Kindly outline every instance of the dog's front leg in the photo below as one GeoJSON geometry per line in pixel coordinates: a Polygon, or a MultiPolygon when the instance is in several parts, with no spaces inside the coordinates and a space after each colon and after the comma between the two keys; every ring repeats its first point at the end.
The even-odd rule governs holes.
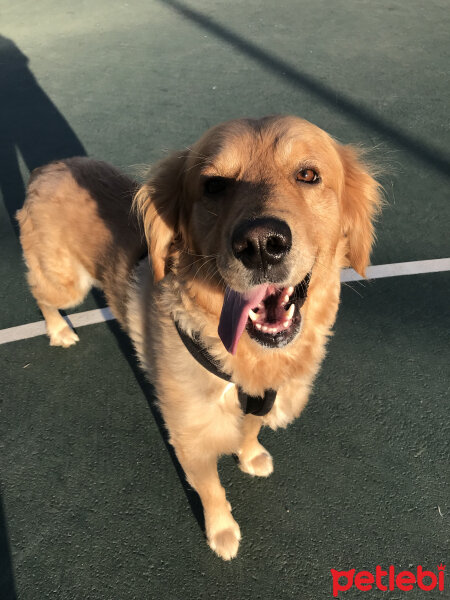
{"type": "Polygon", "coordinates": [[[231,507],[220,481],[217,468],[217,461],[220,455],[237,453],[241,438],[242,413],[238,404],[236,391],[216,377],[205,375],[204,370],[199,366],[199,376],[194,378],[190,372],[178,370],[170,378],[166,378],[158,392],[162,412],[170,436],[170,440],[189,483],[199,494],[204,511],[206,534],[209,545],[219,556],[226,560],[233,558],[237,553],[240,539],[240,530],[231,513],[231,507]]]}
{"type": "Polygon", "coordinates": [[[183,468],[188,481],[199,495],[203,506],[207,539],[211,548],[223,559],[228,560],[236,556],[241,535],[239,526],[231,514],[231,506],[226,497],[225,491],[220,482],[217,469],[218,454],[209,452],[205,447],[200,449],[197,444],[193,444],[177,441],[174,445],[177,456],[183,468]]]}
{"type": "Polygon", "coordinates": [[[243,429],[242,441],[238,452],[239,462],[239,466],[241,470],[251,475],[266,477],[270,475],[273,471],[273,461],[271,456],[267,450],[262,446],[258,440],[258,436],[262,423],[262,418],[249,414],[243,418],[243,429]]]}

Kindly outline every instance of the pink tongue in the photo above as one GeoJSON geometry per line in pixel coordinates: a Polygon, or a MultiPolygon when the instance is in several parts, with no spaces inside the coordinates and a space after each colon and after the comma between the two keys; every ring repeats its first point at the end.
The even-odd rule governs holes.
{"type": "Polygon", "coordinates": [[[256,307],[266,295],[268,285],[261,285],[252,289],[251,291],[244,294],[239,293],[227,287],[225,292],[225,296],[220,318],[218,330],[219,336],[225,347],[231,354],[235,354],[239,340],[245,328],[248,318],[249,310],[256,307]]]}

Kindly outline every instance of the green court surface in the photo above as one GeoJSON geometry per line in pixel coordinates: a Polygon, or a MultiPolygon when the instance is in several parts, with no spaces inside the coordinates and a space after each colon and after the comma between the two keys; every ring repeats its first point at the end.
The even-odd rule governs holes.
{"type": "MultiPolygon", "coordinates": [[[[448,561],[450,545],[450,422],[448,405],[450,276],[448,271],[384,278],[344,285],[335,333],[309,403],[301,417],[284,431],[264,431],[261,438],[274,457],[275,473],[263,481],[242,474],[232,457],[222,458],[219,469],[243,537],[238,557],[228,564],[217,558],[205,544],[198,498],[185,483],[167,440],[152,392],[135,363],[129,342],[113,321],[79,328],[80,344],[70,349],[50,348],[45,335],[0,345],[0,600],[129,600],[198,598],[326,600],[333,597],[330,569],[375,570],[376,564],[414,571],[420,565],[435,572],[439,563],[448,561]]],[[[29,170],[54,158],[83,153],[105,159],[132,173],[171,150],[191,144],[208,126],[233,117],[292,112],[315,123],[342,141],[363,143],[379,166],[388,204],[379,223],[373,265],[440,259],[450,257],[448,179],[450,146],[447,103],[449,83],[448,2],[408,0],[283,1],[165,0],[114,2],[0,1],[0,330],[38,321],[42,318],[27,288],[13,214],[22,204],[29,170]]],[[[339,598],[450,598],[450,578],[443,591],[346,591],[339,598]]],[[[91,295],[78,311],[94,309],[104,301],[91,295]]]]}

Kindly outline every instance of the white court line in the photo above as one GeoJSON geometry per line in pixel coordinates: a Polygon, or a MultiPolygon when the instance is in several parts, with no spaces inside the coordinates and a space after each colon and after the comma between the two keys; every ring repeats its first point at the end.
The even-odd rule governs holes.
{"type": "MultiPolygon", "coordinates": [[[[378,265],[371,266],[366,269],[366,279],[373,279],[397,276],[422,274],[429,273],[446,271],[450,271],[450,258],[437,259],[378,265]]],[[[359,281],[364,279],[352,269],[343,269],[341,273],[341,282],[359,281]]]]}
{"type": "MultiPolygon", "coordinates": [[[[407,275],[412,275],[446,271],[450,271],[450,258],[387,264],[367,267],[366,280],[407,275]]],[[[0,330],[0,345],[7,343],[34,337],[42,335],[46,333],[45,324],[44,320],[36,322],[0,330]]],[[[115,319],[110,310],[106,307],[68,315],[66,319],[72,326],[76,328],[107,321],[115,319]]],[[[341,273],[341,282],[359,281],[364,279],[352,269],[344,269],[341,273]]]]}
{"type": "MultiPolygon", "coordinates": [[[[0,330],[0,345],[6,343],[44,335],[46,332],[45,321],[40,321],[0,330]]],[[[64,317],[67,322],[75,328],[81,327],[89,325],[116,319],[115,318],[108,307],[100,309],[95,309],[69,315],[64,317]]]]}

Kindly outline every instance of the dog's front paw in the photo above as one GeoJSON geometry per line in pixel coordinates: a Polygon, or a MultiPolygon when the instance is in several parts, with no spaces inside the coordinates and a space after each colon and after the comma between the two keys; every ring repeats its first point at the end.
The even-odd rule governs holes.
{"type": "Polygon", "coordinates": [[[79,341],[79,336],[68,326],[70,325],[65,325],[62,329],[55,331],[48,332],[50,339],[50,346],[61,346],[65,348],[69,347],[75,344],[79,341]]]}
{"type": "Polygon", "coordinates": [[[253,476],[268,477],[273,471],[273,460],[271,455],[266,451],[262,445],[258,444],[259,447],[255,449],[253,453],[241,453],[239,456],[239,466],[242,471],[253,476]]]}
{"type": "Polygon", "coordinates": [[[239,527],[237,527],[237,531],[233,528],[223,530],[214,535],[209,540],[209,544],[212,550],[219,556],[225,560],[230,560],[237,555],[240,539],[240,534],[239,527]]]}
{"type": "Polygon", "coordinates": [[[239,526],[229,512],[227,515],[223,515],[217,517],[207,525],[207,532],[208,544],[215,553],[223,559],[228,561],[235,557],[238,551],[241,535],[239,526]]]}

